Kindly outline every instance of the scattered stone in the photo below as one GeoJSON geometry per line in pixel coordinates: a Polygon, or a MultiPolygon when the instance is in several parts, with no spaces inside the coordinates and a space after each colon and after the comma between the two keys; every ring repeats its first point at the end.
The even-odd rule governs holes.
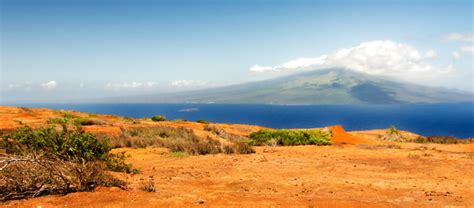
{"type": "Polygon", "coordinates": [[[198,204],[204,204],[205,202],[205,200],[201,198],[200,198],[195,202],[198,204]]]}

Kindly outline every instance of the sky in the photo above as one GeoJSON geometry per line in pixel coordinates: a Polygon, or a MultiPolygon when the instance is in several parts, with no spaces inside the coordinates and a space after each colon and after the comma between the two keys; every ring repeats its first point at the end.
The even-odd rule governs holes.
{"type": "Polygon", "coordinates": [[[0,0],[1,16],[0,102],[24,102],[63,101],[91,98],[98,98],[171,92],[213,87],[265,79],[306,70],[315,70],[334,67],[342,67],[361,72],[426,85],[474,91],[473,61],[474,45],[473,17],[474,3],[468,0],[437,1],[421,0],[387,0],[383,1],[369,0],[352,1],[334,0],[330,1],[280,0],[177,0],[170,1],[134,0],[0,0]]]}

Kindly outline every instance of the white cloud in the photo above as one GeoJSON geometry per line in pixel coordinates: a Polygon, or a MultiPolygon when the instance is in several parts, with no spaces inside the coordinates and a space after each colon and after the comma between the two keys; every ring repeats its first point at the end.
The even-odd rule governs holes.
{"type": "Polygon", "coordinates": [[[465,34],[455,33],[451,33],[447,35],[446,35],[445,39],[451,41],[455,41],[470,42],[474,42],[474,34],[465,34]]]}
{"type": "Polygon", "coordinates": [[[438,57],[437,56],[437,55],[436,51],[435,51],[431,49],[429,50],[425,53],[425,58],[429,59],[434,58],[438,57]]]}
{"type": "Polygon", "coordinates": [[[466,53],[474,53],[474,46],[472,45],[470,46],[464,46],[460,48],[460,51],[466,53]]]}
{"type": "Polygon", "coordinates": [[[455,60],[459,60],[461,56],[459,52],[455,51],[452,53],[452,55],[455,60]]]}
{"type": "Polygon", "coordinates": [[[45,83],[43,83],[42,82],[41,87],[46,90],[50,90],[55,89],[58,85],[56,81],[54,80],[52,80],[45,83]]]}
{"type": "Polygon", "coordinates": [[[365,42],[355,47],[338,50],[331,54],[327,54],[314,58],[300,58],[275,66],[265,66],[255,65],[248,70],[256,73],[271,72],[276,72],[302,70],[310,70],[335,67],[347,68],[356,71],[370,74],[392,76],[396,76],[402,78],[410,79],[417,75],[422,75],[428,73],[432,73],[446,72],[450,68],[444,68],[440,69],[435,67],[428,63],[429,59],[436,57],[437,53],[433,50],[428,50],[424,55],[415,48],[407,44],[398,43],[388,40],[383,41],[377,41],[365,42]]]}
{"type": "Polygon", "coordinates": [[[172,82],[171,85],[177,87],[182,87],[199,86],[203,86],[208,84],[208,82],[207,81],[191,80],[177,80],[172,82]]]}
{"type": "Polygon", "coordinates": [[[158,83],[149,81],[147,82],[139,82],[133,81],[131,82],[111,83],[107,83],[104,88],[108,90],[112,90],[116,91],[121,90],[142,90],[153,89],[157,87],[158,83]]]}

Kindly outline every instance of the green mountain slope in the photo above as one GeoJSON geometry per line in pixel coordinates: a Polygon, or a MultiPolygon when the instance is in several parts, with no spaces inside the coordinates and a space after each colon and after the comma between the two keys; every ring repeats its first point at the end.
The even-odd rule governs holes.
{"type": "MultiPolygon", "coordinates": [[[[274,104],[384,104],[407,103],[429,103],[452,102],[473,102],[473,94],[471,93],[441,88],[436,88],[407,83],[397,82],[374,76],[358,73],[350,70],[340,69],[328,69],[324,70],[311,71],[268,80],[223,87],[177,93],[143,96],[127,98],[125,102],[172,103],[194,102],[199,103],[219,103],[274,104]]],[[[124,98],[119,100],[123,102],[124,98]]]]}

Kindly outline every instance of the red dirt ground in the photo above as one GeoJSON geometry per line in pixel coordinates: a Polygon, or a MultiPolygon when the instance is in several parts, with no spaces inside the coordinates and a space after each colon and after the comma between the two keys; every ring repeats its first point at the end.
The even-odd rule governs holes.
{"type": "MultiPolygon", "coordinates": [[[[128,160],[136,167],[141,168],[141,173],[133,175],[114,174],[128,182],[129,190],[100,187],[93,192],[70,193],[64,196],[46,196],[24,200],[9,201],[0,205],[0,207],[239,207],[457,207],[469,207],[474,205],[474,144],[443,145],[437,144],[389,143],[376,140],[385,130],[378,130],[363,132],[345,132],[341,126],[330,127],[334,136],[333,141],[337,145],[329,146],[261,147],[256,147],[257,153],[248,155],[231,155],[221,154],[196,156],[176,155],[163,148],[128,148],[113,150],[118,151],[124,150],[133,156],[128,160]],[[142,184],[148,180],[152,181],[156,189],[153,193],[141,191],[142,184]]],[[[0,107],[0,128],[12,128],[19,125],[11,119],[21,119],[22,123],[43,125],[49,116],[59,116],[57,112],[45,109],[24,109],[0,107]]],[[[93,118],[110,122],[105,126],[97,126],[87,127],[94,132],[101,131],[112,133],[118,129],[139,125],[143,126],[162,125],[189,127],[200,134],[207,134],[203,124],[188,122],[155,122],[140,120],[138,124],[132,124],[124,118],[94,114],[93,118]]],[[[244,136],[263,127],[243,125],[217,124],[228,132],[244,136]]],[[[82,116],[90,116],[87,114],[76,113],[82,116]]]]}

